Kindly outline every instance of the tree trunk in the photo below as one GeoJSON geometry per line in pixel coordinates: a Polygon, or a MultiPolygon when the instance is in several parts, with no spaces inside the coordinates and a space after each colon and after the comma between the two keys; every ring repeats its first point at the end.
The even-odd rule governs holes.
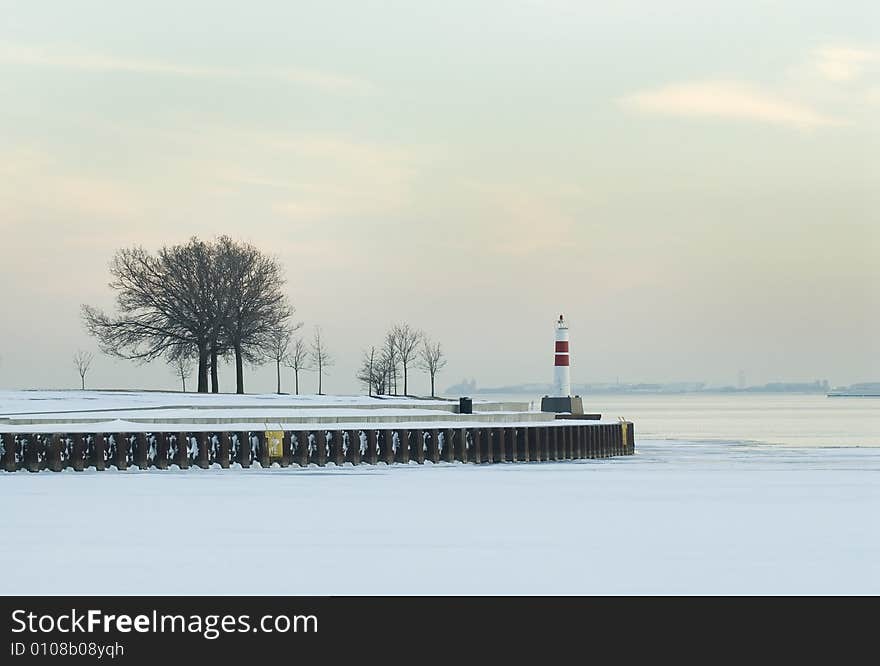
{"type": "Polygon", "coordinates": [[[435,377],[433,373],[431,375],[431,398],[435,397],[435,377]]]}
{"type": "Polygon", "coordinates": [[[206,346],[200,346],[199,349],[198,372],[198,384],[197,393],[208,393],[208,352],[206,346]]]}
{"type": "Polygon", "coordinates": [[[281,384],[280,365],[280,361],[276,360],[277,387],[277,393],[281,395],[281,384]]]}
{"type": "Polygon", "coordinates": [[[404,390],[404,396],[408,396],[408,385],[407,378],[408,380],[407,366],[406,362],[404,362],[403,365],[404,390]]]}
{"type": "Polygon", "coordinates": [[[185,377],[182,376],[182,390],[185,394],[186,392],[186,381],[185,377]]]}
{"type": "Polygon", "coordinates": [[[295,395],[299,395],[298,371],[298,368],[294,368],[295,372],[295,395]]]}
{"type": "Polygon", "coordinates": [[[319,378],[318,395],[322,395],[322,368],[320,364],[319,363],[318,370],[319,374],[319,378]]]}
{"type": "Polygon", "coordinates": [[[85,388],[84,379],[84,375],[81,375],[81,389],[84,390],[85,388]]]}
{"type": "Polygon", "coordinates": [[[241,347],[236,346],[235,349],[236,375],[236,394],[244,394],[243,369],[243,359],[241,347]]]}
{"type": "Polygon", "coordinates": [[[218,356],[216,347],[212,346],[210,358],[211,370],[211,393],[219,393],[218,368],[218,356]]]}

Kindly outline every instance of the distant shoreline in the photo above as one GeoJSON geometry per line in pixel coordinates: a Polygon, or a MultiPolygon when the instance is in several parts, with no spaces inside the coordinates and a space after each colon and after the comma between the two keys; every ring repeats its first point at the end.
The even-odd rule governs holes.
{"type": "MultiPolygon", "coordinates": [[[[850,397],[857,394],[833,394],[822,391],[784,391],[762,390],[684,390],[678,391],[616,389],[595,389],[589,391],[577,390],[572,391],[576,395],[584,396],[593,395],[650,395],[654,396],[673,395],[813,395],[831,397],[850,397]]],[[[539,396],[548,395],[548,390],[508,389],[503,388],[495,389],[482,389],[467,391],[458,391],[455,387],[443,393],[448,396],[459,395],[510,395],[539,396]]],[[[867,394],[867,397],[880,397],[880,394],[867,394]]],[[[864,397],[863,393],[858,396],[864,397]]]]}

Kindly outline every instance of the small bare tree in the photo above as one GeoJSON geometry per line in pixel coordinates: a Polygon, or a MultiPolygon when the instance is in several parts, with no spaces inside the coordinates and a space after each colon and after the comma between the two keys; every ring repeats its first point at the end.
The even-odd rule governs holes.
{"type": "Polygon", "coordinates": [[[391,394],[391,387],[390,383],[393,373],[391,366],[391,359],[385,354],[377,350],[374,367],[373,369],[375,390],[377,395],[391,394]]]}
{"type": "Polygon", "coordinates": [[[312,369],[309,349],[307,344],[301,336],[294,340],[292,348],[284,362],[286,366],[292,368],[295,374],[295,393],[299,395],[299,371],[307,371],[312,369]]]}
{"type": "Polygon", "coordinates": [[[371,346],[369,351],[364,351],[362,359],[362,364],[356,375],[357,380],[362,384],[367,386],[368,390],[368,395],[372,396],[374,384],[374,377],[373,373],[375,365],[376,355],[376,350],[375,346],[371,346]]]}
{"type": "Polygon", "coordinates": [[[403,379],[403,391],[404,395],[408,395],[408,368],[417,360],[419,353],[419,346],[424,337],[422,332],[405,323],[402,323],[393,325],[389,333],[390,338],[397,357],[402,365],[403,379]]]}
{"type": "Polygon", "coordinates": [[[293,336],[294,331],[300,328],[302,324],[298,323],[292,326],[288,325],[280,325],[270,331],[266,336],[263,346],[263,350],[266,359],[270,360],[276,364],[277,393],[281,394],[281,366],[287,362],[289,354],[289,349],[293,336]]]}
{"type": "Polygon", "coordinates": [[[325,369],[334,365],[335,361],[328,351],[322,336],[321,328],[316,325],[311,348],[311,362],[313,367],[318,373],[319,380],[318,389],[318,395],[322,395],[322,380],[325,369]]]}
{"type": "Polygon", "coordinates": [[[431,397],[435,397],[435,378],[437,373],[446,365],[447,361],[444,353],[439,342],[435,343],[425,338],[420,355],[420,367],[424,370],[429,373],[431,382],[431,397]]]}
{"type": "Polygon", "coordinates": [[[362,360],[362,365],[357,374],[357,378],[362,384],[367,386],[369,395],[383,395],[386,391],[388,376],[387,360],[382,351],[371,345],[369,350],[364,352],[362,360]]]}
{"type": "Polygon", "coordinates": [[[89,352],[78,350],[73,357],[74,364],[81,378],[81,389],[85,390],[85,377],[90,368],[94,356],[89,352]]]}
{"type": "Polygon", "coordinates": [[[386,377],[385,382],[387,389],[387,393],[397,395],[397,381],[399,362],[399,354],[393,334],[390,330],[386,335],[382,348],[380,356],[386,377]]]}
{"type": "Polygon", "coordinates": [[[195,365],[192,357],[184,354],[177,355],[169,362],[176,376],[182,380],[182,391],[186,393],[186,380],[192,373],[195,368],[195,365]]]}

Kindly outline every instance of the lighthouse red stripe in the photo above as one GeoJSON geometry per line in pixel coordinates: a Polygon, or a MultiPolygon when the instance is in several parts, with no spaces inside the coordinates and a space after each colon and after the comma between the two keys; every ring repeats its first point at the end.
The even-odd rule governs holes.
{"type": "Polygon", "coordinates": [[[569,366],[569,356],[566,354],[556,354],[555,359],[555,366],[569,366]]]}
{"type": "Polygon", "coordinates": [[[557,353],[562,352],[569,352],[569,341],[556,341],[555,345],[555,350],[557,353]]]}

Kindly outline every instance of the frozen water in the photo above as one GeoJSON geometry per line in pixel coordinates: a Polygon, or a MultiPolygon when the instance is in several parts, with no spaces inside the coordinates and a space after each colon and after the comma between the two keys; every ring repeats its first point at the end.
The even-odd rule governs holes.
{"type": "Polygon", "coordinates": [[[231,470],[22,473],[0,475],[0,500],[4,509],[0,562],[2,594],[410,594],[819,593],[880,593],[880,448],[797,448],[740,443],[640,440],[635,457],[559,463],[458,464],[231,470]]]}

